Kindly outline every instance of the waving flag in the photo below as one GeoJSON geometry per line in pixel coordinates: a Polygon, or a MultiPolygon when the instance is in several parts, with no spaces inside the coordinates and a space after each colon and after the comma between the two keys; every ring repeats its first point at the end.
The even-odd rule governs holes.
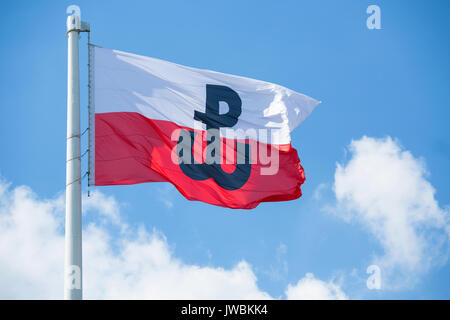
{"type": "Polygon", "coordinates": [[[290,132],[309,116],[319,102],[309,97],[277,85],[248,78],[188,67],[144,56],[92,46],[90,50],[91,58],[91,97],[94,103],[91,109],[91,130],[95,132],[90,142],[91,154],[91,184],[98,186],[132,184],[148,182],[171,182],[188,200],[197,200],[224,207],[250,209],[262,202],[292,200],[301,196],[301,186],[305,179],[304,172],[295,149],[291,147],[290,132]]]}

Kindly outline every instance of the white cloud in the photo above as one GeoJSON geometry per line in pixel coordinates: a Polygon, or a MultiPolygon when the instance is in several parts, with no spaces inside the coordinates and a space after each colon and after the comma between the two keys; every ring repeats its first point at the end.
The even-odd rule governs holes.
{"type": "Polygon", "coordinates": [[[90,211],[95,211],[99,213],[105,220],[111,222],[115,224],[120,224],[120,208],[118,203],[114,197],[108,196],[104,194],[98,190],[94,190],[90,192],[90,196],[88,198],[87,194],[83,194],[82,204],[83,206],[83,212],[84,214],[90,211]]]}
{"type": "MultiPolygon", "coordinates": [[[[131,232],[132,228],[120,221],[117,203],[114,199],[97,191],[85,203],[91,212],[96,211],[102,218],[118,224],[121,231],[120,237],[114,238],[111,231],[102,223],[91,223],[85,227],[83,235],[84,289],[86,298],[136,298],[159,299],[173,298],[212,299],[269,299],[269,295],[258,288],[256,277],[248,263],[242,261],[231,269],[204,267],[186,264],[173,256],[163,235],[155,231],[150,233],[142,227],[131,232]]],[[[39,298],[62,298],[63,288],[63,262],[64,238],[63,234],[64,212],[64,197],[48,200],[39,199],[28,187],[21,186],[11,189],[9,185],[0,180],[0,298],[6,299],[39,298]]]]}
{"type": "MultiPolygon", "coordinates": [[[[93,215],[86,221],[93,221],[86,224],[83,231],[84,297],[88,299],[255,299],[272,299],[270,295],[259,288],[257,284],[257,278],[249,264],[243,260],[230,269],[185,264],[174,256],[164,235],[155,230],[149,232],[143,227],[135,228],[126,224],[120,216],[120,206],[115,199],[96,190],[90,198],[83,197],[85,215],[93,215]]],[[[30,188],[23,186],[13,188],[0,179],[0,299],[59,299],[63,298],[64,210],[64,195],[53,199],[40,199],[30,188]]],[[[305,282],[303,278],[296,286],[289,286],[287,293],[288,298],[296,298],[296,293],[305,282]]],[[[332,298],[344,296],[340,290],[334,289],[334,284],[325,284],[331,292],[328,297],[332,298]]],[[[277,257],[285,255],[287,247],[282,243],[277,251],[277,257]]],[[[317,291],[311,291],[311,295],[307,292],[303,292],[302,297],[317,298],[317,291]]],[[[313,279],[315,284],[323,284],[321,280],[313,279]]]]}
{"type": "Polygon", "coordinates": [[[285,293],[287,298],[291,300],[343,300],[348,299],[347,295],[344,293],[339,285],[331,281],[329,282],[325,282],[314,277],[313,273],[307,273],[306,276],[299,280],[296,285],[289,285],[285,293]]]}
{"type": "Polygon", "coordinates": [[[249,264],[244,261],[240,262],[233,268],[228,270],[221,268],[204,267],[193,265],[188,265],[173,257],[164,236],[155,231],[150,234],[143,228],[137,231],[137,237],[121,239],[118,244],[119,254],[115,253],[112,249],[110,243],[114,241],[105,230],[95,226],[90,226],[86,231],[86,244],[84,248],[89,265],[85,270],[84,279],[86,298],[94,298],[98,297],[112,299],[120,298],[143,299],[243,299],[270,299],[269,295],[258,288],[256,278],[249,264]]]}
{"type": "Polygon", "coordinates": [[[443,263],[447,260],[450,229],[448,210],[441,208],[435,198],[435,190],[426,178],[428,174],[423,161],[414,157],[409,151],[405,150],[395,141],[390,138],[378,139],[365,137],[352,141],[349,147],[351,157],[347,164],[338,164],[335,174],[334,189],[337,201],[336,214],[347,221],[355,221],[362,224],[380,243],[384,252],[381,256],[375,256],[373,263],[381,267],[383,279],[382,288],[393,288],[414,285],[416,277],[428,271],[431,266],[443,263]]]}
{"type": "Polygon", "coordinates": [[[52,200],[39,201],[29,188],[22,186],[10,191],[8,185],[0,180],[0,298],[41,297],[58,297],[62,289],[62,282],[63,276],[62,271],[64,242],[62,235],[63,214],[61,209],[63,205],[62,197],[52,200]]]}

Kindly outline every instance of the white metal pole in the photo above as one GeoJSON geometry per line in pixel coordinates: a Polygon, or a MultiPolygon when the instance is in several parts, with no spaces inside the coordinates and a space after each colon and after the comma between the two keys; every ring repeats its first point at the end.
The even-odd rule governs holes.
{"type": "Polygon", "coordinates": [[[79,78],[79,51],[78,47],[81,24],[79,11],[67,17],[68,55],[68,84],[67,107],[67,151],[66,156],[67,160],[66,165],[66,212],[65,235],[65,261],[64,298],[71,300],[78,300],[82,299],[82,227],[81,204],[81,168],[80,145],[80,101],[79,78]]]}

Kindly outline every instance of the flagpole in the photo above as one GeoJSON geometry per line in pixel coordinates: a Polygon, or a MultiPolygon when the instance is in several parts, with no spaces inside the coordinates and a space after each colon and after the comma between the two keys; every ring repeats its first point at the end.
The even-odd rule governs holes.
{"type": "Polygon", "coordinates": [[[64,298],[68,300],[82,300],[82,238],[81,193],[81,180],[80,125],[80,100],[79,77],[79,56],[78,52],[79,36],[80,32],[89,31],[89,25],[81,22],[81,16],[79,7],[72,5],[67,8],[67,13],[72,13],[67,18],[68,56],[68,84],[67,107],[67,141],[66,164],[66,212],[65,235],[65,256],[64,279],[64,298]]]}

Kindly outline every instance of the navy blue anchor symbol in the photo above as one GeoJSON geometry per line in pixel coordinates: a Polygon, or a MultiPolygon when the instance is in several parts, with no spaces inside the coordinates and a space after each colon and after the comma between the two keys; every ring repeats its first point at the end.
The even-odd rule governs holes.
{"type": "MultiPolygon", "coordinates": [[[[220,163],[199,163],[194,160],[192,148],[194,144],[195,135],[194,131],[182,130],[179,137],[177,145],[177,153],[180,159],[179,164],[183,173],[192,179],[201,181],[211,178],[221,187],[227,190],[235,190],[240,188],[247,182],[251,172],[250,151],[250,145],[245,143],[235,142],[235,150],[245,150],[245,154],[237,154],[244,158],[237,162],[235,169],[232,173],[225,172],[221,167],[220,163]],[[191,161],[187,164],[183,159],[183,153],[187,147],[184,146],[190,146],[190,157],[191,161]],[[183,139],[190,139],[190,141],[183,141],[183,139]]],[[[237,92],[226,86],[206,84],[206,108],[205,112],[194,111],[194,119],[205,123],[207,130],[212,129],[220,130],[221,127],[233,127],[237,122],[242,110],[242,102],[237,92]],[[219,114],[219,101],[227,102],[229,108],[228,112],[224,114],[219,114]]],[[[207,150],[214,142],[217,136],[211,135],[208,130],[208,137],[207,150]]],[[[209,150],[214,157],[215,152],[221,152],[219,143],[219,149],[209,150]]]]}

